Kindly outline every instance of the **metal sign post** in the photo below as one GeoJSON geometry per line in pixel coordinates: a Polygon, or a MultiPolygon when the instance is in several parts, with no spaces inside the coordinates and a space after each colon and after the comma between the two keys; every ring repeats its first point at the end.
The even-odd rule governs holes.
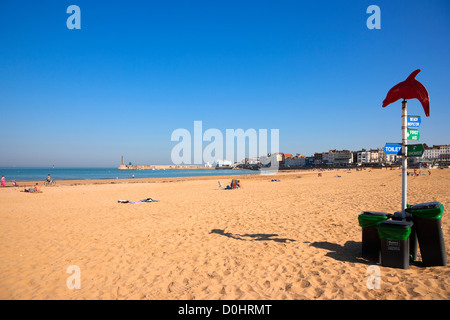
{"type": "Polygon", "coordinates": [[[402,209],[403,215],[407,205],[407,101],[403,99],[402,104],[402,209]]]}

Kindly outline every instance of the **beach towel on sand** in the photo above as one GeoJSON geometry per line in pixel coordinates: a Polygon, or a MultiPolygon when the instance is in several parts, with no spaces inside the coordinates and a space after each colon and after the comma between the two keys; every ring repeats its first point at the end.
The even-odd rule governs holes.
{"type": "Polygon", "coordinates": [[[154,202],[159,202],[159,200],[154,200],[150,198],[146,198],[148,199],[141,200],[136,202],[127,200],[118,200],[118,203],[128,203],[135,204],[139,203],[154,202]]]}
{"type": "Polygon", "coordinates": [[[231,185],[226,185],[228,186],[224,189],[227,190],[236,189],[238,188],[237,184],[237,180],[236,179],[232,179],[231,183],[229,184],[231,185]]]}

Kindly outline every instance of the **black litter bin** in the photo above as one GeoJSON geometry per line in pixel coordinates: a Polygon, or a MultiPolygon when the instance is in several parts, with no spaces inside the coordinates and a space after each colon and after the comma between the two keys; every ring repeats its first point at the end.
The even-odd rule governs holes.
{"type": "Polygon", "coordinates": [[[409,238],[413,222],[404,220],[388,220],[378,224],[377,227],[378,233],[381,240],[381,262],[382,266],[396,268],[409,269],[409,238]]]}
{"type": "MultiPolygon", "coordinates": [[[[410,256],[410,260],[412,261],[416,261],[417,259],[417,240],[415,228],[415,227],[414,223],[411,228],[411,233],[409,238],[410,256]]],[[[412,216],[413,215],[407,212],[395,212],[391,217],[392,220],[396,220],[401,221],[405,220],[408,221],[413,221],[412,216]]]]}
{"type": "Polygon", "coordinates": [[[377,229],[377,224],[386,220],[387,220],[390,215],[387,213],[371,211],[363,211],[358,217],[359,224],[362,228],[362,258],[379,263],[380,259],[380,251],[381,249],[380,240],[377,229]]]}
{"type": "Polygon", "coordinates": [[[423,264],[426,266],[445,266],[447,262],[444,239],[441,220],[444,209],[444,206],[438,202],[430,202],[426,203],[416,204],[405,209],[406,212],[411,214],[415,227],[423,264]]]}

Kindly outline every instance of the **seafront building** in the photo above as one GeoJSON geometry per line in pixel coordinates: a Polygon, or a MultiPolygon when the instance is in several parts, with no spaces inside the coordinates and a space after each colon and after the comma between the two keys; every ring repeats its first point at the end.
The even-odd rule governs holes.
{"type": "MultiPolygon", "coordinates": [[[[331,150],[321,153],[317,152],[312,156],[309,157],[298,154],[294,157],[287,157],[283,156],[284,161],[279,161],[280,167],[338,167],[361,166],[382,166],[397,165],[401,163],[401,156],[397,155],[386,155],[383,148],[377,148],[375,149],[362,149],[357,151],[343,150],[331,150]]],[[[424,153],[422,157],[416,157],[408,158],[409,164],[422,164],[426,166],[436,164],[450,162],[450,145],[434,145],[430,147],[424,144],[424,153]]]]}
{"type": "MultiPolygon", "coordinates": [[[[120,170],[151,170],[192,169],[210,169],[241,168],[254,169],[255,167],[268,166],[277,162],[279,167],[284,168],[319,167],[338,167],[373,166],[391,166],[400,165],[402,157],[399,155],[393,155],[385,154],[384,148],[377,148],[375,149],[362,149],[357,151],[332,149],[327,152],[316,152],[311,156],[306,156],[298,153],[294,156],[288,153],[277,152],[258,157],[246,158],[238,163],[234,163],[226,160],[217,160],[213,165],[208,163],[204,165],[169,165],[165,166],[149,165],[134,165],[130,162],[125,165],[123,155],[121,165],[117,168],[120,170]]],[[[450,145],[434,145],[430,147],[424,144],[424,152],[422,157],[414,157],[408,158],[408,164],[413,165],[424,166],[424,167],[436,165],[450,165],[450,145]]]]}
{"type": "Polygon", "coordinates": [[[425,151],[423,155],[420,160],[427,161],[449,161],[450,159],[450,145],[433,145],[432,147],[428,147],[425,143],[424,146],[425,151]]]}

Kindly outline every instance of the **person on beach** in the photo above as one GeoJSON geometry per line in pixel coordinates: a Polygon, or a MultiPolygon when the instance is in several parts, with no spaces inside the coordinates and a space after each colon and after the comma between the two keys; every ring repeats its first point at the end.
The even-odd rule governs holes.
{"type": "Polygon", "coordinates": [[[2,174],[1,183],[1,187],[6,187],[5,178],[2,174]]]}
{"type": "Polygon", "coordinates": [[[51,175],[49,173],[46,179],[46,183],[49,184],[53,183],[53,179],[49,176],[51,175]]]}
{"type": "Polygon", "coordinates": [[[40,187],[38,183],[37,182],[34,188],[35,192],[40,192],[40,187]]]}

